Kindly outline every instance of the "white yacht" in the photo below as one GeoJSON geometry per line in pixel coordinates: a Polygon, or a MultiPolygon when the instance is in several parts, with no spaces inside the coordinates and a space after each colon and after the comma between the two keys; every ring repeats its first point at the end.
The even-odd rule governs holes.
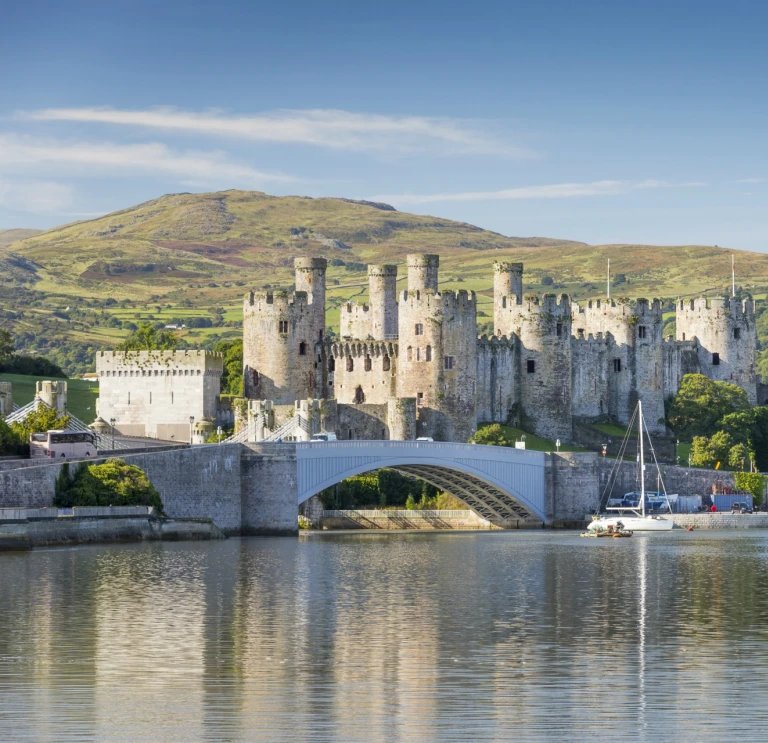
{"type": "MultiPolygon", "coordinates": [[[[642,409],[642,403],[638,402],[637,408],[635,413],[638,418],[638,428],[640,487],[639,499],[636,505],[607,506],[606,513],[594,518],[587,528],[591,532],[606,531],[609,526],[615,528],[620,521],[620,528],[633,532],[638,531],[667,531],[673,529],[674,521],[661,515],[651,514],[646,512],[648,497],[645,487],[644,432],[650,437],[645,426],[642,409]]],[[[668,513],[672,511],[669,503],[654,452],[654,460],[668,513]]],[[[632,425],[631,423],[622,448],[623,453],[632,425]]],[[[606,490],[612,487],[613,477],[613,472],[607,485],[606,490]]]]}

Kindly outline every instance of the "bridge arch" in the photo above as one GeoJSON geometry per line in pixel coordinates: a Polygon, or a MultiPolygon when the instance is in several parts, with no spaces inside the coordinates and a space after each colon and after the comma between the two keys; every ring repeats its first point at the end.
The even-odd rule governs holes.
{"type": "Polygon", "coordinates": [[[402,441],[356,441],[296,443],[298,474],[298,500],[299,504],[321,491],[350,477],[381,468],[389,468],[420,478],[460,499],[476,512],[493,523],[501,525],[514,521],[541,522],[545,520],[545,498],[544,453],[498,447],[438,442],[402,441]]]}

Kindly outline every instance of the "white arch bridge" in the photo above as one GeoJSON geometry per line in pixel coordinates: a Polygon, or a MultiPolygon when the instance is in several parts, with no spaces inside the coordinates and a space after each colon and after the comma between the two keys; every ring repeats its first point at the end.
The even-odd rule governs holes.
{"type": "Polygon", "coordinates": [[[352,440],[333,442],[299,442],[295,443],[298,469],[298,504],[302,503],[315,494],[349,477],[381,468],[390,468],[405,474],[415,476],[458,498],[483,517],[498,525],[520,520],[545,522],[545,457],[543,453],[502,447],[441,442],[352,440]]]}

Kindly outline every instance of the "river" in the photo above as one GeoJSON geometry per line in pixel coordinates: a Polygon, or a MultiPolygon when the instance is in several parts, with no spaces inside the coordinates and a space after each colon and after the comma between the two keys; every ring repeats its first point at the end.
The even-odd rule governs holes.
{"type": "Polygon", "coordinates": [[[253,741],[361,743],[507,741],[766,741],[768,730],[768,532],[674,532],[614,540],[584,540],[571,531],[463,533],[311,533],[292,538],[231,539],[223,542],[128,544],[0,553],[0,740],[8,743],[253,741]]]}

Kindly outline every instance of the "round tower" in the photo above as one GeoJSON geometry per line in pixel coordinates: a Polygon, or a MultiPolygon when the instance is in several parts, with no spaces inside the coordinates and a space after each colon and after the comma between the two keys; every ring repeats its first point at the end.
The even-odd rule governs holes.
{"type": "Polygon", "coordinates": [[[416,438],[416,400],[413,398],[400,398],[390,397],[387,402],[387,425],[389,429],[389,436],[390,440],[412,440],[416,438]]]}
{"type": "Polygon", "coordinates": [[[437,294],[409,290],[401,294],[399,305],[399,341],[397,381],[397,398],[415,397],[417,408],[417,436],[431,436],[437,440],[452,441],[467,441],[476,429],[476,415],[477,331],[475,294],[464,291],[437,294]]]}
{"type": "Polygon", "coordinates": [[[373,339],[378,340],[394,339],[397,335],[398,329],[397,302],[397,265],[368,265],[369,298],[371,315],[370,324],[370,332],[373,339]]]}
{"type": "Polygon", "coordinates": [[[244,393],[247,398],[272,400],[277,404],[292,404],[295,400],[317,397],[318,384],[322,379],[321,363],[318,359],[316,348],[317,319],[308,302],[306,292],[297,292],[292,295],[282,292],[252,292],[245,296],[243,328],[244,393]]]}
{"type": "Polygon", "coordinates": [[[678,301],[676,317],[677,340],[698,340],[697,353],[701,373],[714,380],[727,381],[742,387],[746,391],[751,405],[757,404],[757,380],[755,366],[756,332],[753,300],[740,301],[724,297],[717,297],[708,301],[704,298],[678,301]]]}
{"type": "Polygon", "coordinates": [[[508,326],[508,316],[505,312],[508,305],[521,303],[523,292],[523,264],[511,262],[495,262],[493,266],[494,274],[494,330],[497,335],[508,335],[512,332],[508,326]]]}
{"type": "Polygon", "coordinates": [[[315,317],[315,326],[312,341],[322,341],[325,325],[326,279],[327,262],[325,258],[315,257],[298,257],[294,259],[295,281],[295,292],[305,292],[310,310],[315,317]]]}
{"type": "Polygon", "coordinates": [[[542,297],[530,295],[523,298],[520,305],[507,306],[505,313],[512,332],[519,337],[521,424],[534,428],[535,434],[552,439],[562,438],[569,440],[572,436],[571,335],[571,312],[570,301],[567,295],[547,294],[542,297]]]}
{"type": "Polygon", "coordinates": [[[67,406],[67,383],[64,381],[52,381],[47,380],[36,382],[36,399],[43,401],[49,407],[59,412],[66,412],[67,406]]]}
{"type": "Polygon", "coordinates": [[[438,280],[439,256],[431,254],[409,254],[407,257],[408,269],[408,292],[418,292],[430,291],[434,293],[438,293],[438,280]]]}

